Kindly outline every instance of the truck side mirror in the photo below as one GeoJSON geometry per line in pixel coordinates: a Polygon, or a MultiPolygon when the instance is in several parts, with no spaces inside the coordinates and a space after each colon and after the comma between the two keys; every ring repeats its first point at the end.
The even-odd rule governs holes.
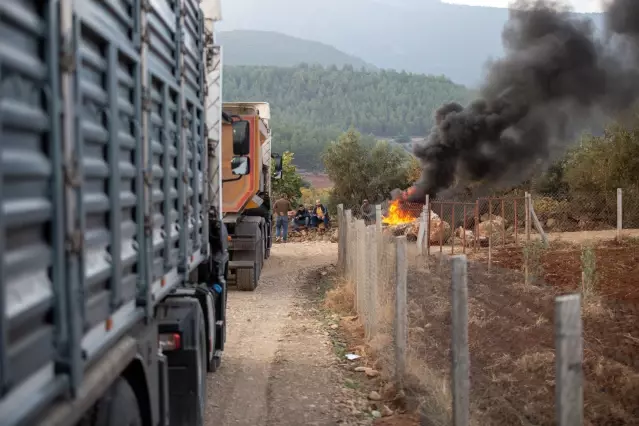
{"type": "Polygon", "coordinates": [[[273,161],[274,174],[274,179],[280,179],[282,178],[282,174],[283,168],[282,159],[281,155],[280,155],[276,153],[272,154],[273,161]]]}
{"type": "Polygon", "coordinates": [[[250,174],[250,161],[248,157],[234,156],[231,161],[232,174],[242,176],[250,174]]]}
{"type": "Polygon", "coordinates": [[[232,122],[233,140],[233,154],[237,156],[242,156],[249,155],[250,151],[250,125],[249,121],[245,120],[237,120],[232,122]]]}

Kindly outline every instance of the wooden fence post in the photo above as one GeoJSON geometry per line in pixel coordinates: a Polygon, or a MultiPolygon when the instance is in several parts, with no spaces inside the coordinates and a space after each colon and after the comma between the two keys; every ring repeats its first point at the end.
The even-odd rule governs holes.
{"type": "Polygon", "coordinates": [[[406,369],[406,353],[408,334],[407,299],[407,241],[405,236],[399,236],[395,238],[396,248],[396,269],[395,273],[396,287],[395,331],[395,364],[396,368],[395,375],[397,390],[403,389],[405,371],[406,369]]]}
{"type": "Polygon", "coordinates": [[[556,357],[556,373],[555,382],[556,394],[556,425],[561,426],[583,425],[583,369],[582,362],[583,358],[582,337],[581,302],[579,293],[556,297],[555,302],[555,335],[556,357]]]}
{"type": "Polygon", "coordinates": [[[623,221],[623,215],[622,194],[622,190],[621,188],[617,188],[617,241],[621,241],[622,237],[623,221]]]}
{"type": "Polygon", "coordinates": [[[452,320],[452,379],[453,413],[453,426],[468,426],[470,418],[469,394],[470,390],[468,332],[468,299],[467,276],[467,259],[465,255],[452,256],[451,310],[452,320]]]}

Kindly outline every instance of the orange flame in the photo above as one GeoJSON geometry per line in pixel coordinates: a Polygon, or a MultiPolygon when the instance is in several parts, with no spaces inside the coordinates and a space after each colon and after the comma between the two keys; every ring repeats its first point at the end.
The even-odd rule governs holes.
{"type": "Polygon", "coordinates": [[[400,200],[398,199],[391,202],[386,216],[382,218],[382,223],[390,225],[397,225],[414,222],[416,218],[411,212],[404,210],[400,205],[400,200]]]}

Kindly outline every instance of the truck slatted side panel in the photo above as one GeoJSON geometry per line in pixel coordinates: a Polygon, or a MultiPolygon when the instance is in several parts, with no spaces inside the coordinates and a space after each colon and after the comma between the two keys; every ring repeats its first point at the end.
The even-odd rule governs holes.
{"type": "Polygon", "coordinates": [[[187,110],[185,115],[187,126],[184,133],[186,137],[185,150],[186,148],[187,180],[187,191],[186,208],[188,213],[186,218],[188,231],[187,238],[187,255],[190,263],[192,263],[196,253],[201,247],[202,221],[202,213],[201,209],[203,193],[203,187],[202,183],[203,175],[202,163],[203,159],[203,141],[200,131],[201,124],[203,121],[203,111],[195,104],[187,100],[187,110]]]}
{"type": "Polygon", "coordinates": [[[53,399],[63,390],[66,382],[62,376],[54,376],[55,350],[63,346],[67,338],[64,280],[64,255],[62,215],[62,152],[59,122],[58,50],[56,21],[52,19],[53,7],[48,2],[33,0],[13,0],[0,2],[0,398],[0,420],[9,422],[30,409],[53,399]],[[60,318],[54,326],[53,318],[60,318]]]}
{"type": "Polygon", "coordinates": [[[85,0],[75,3],[76,14],[77,80],[78,125],[76,137],[76,151],[80,159],[81,187],[81,201],[78,213],[84,239],[83,273],[81,277],[81,287],[84,299],[82,347],[90,360],[97,355],[139,318],[140,313],[136,306],[138,280],[144,277],[139,241],[144,232],[139,219],[139,210],[143,205],[140,176],[143,169],[141,153],[142,142],[140,134],[141,100],[139,38],[140,15],[135,10],[132,0],[85,0]]]}
{"type": "Polygon", "coordinates": [[[222,215],[222,206],[221,197],[222,193],[221,160],[221,102],[218,103],[222,95],[222,47],[217,45],[210,46],[213,54],[208,59],[206,81],[207,86],[206,113],[207,142],[212,153],[212,157],[208,163],[208,182],[209,186],[208,191],[210,205],[214,207],[218,214],[219,219],[222,215]]]}
{"type": "Polygon", "coordinates": [[[205,252],[204,248],[209,240],[203,238],[204,212],[202,208],[204,197],[204,156],[207,155],[205,143],[204,82],[205,65],[202,60],[204,47],[203,34],[203,17],[197,1],[193,0],[184,0],[182,4],[183,13],[182,26],[182,78],[185,104],[184,117],[183,141],[186,184],[186,196],[184,208],[187,234],[185,251],[188,270],[192,270],[200,263],[205,252]]]}
{"type": "Polygon", "coordinates": [[[178,218],[177,189],[178,170],[177,157],[179,137],[179,123],[177,123],[178,91],[172,86],[153,75],[151,79],[151,96],[150,129],[149,134],[151,146],[151,167],[153,180],[152,191],[153,255],[152,280],[155,281],[161,278],[172,269],[177,267],[178,253],[178,218]]]}
{"type": "Polygon", "coordinates": [[[155,300],[159,300],[182,280],[182,276],[178,273],[180,224],[179,219],[180,205],[178,201],[181,188],[180,143],[182,125],[181,121],[180,72],[180,33],[178,29],[179,2],[174,0],[152,0],[152,10],[147,13],[147,33],[149,37],[147,56],[147,71],[149,75],[149,84],[150,108],[148,112],[149,161],[148,167],[152,171],[151,221],[152,225],[151,274],[152,290],[155,300]]]}
{"type": "Polygon", "coordinates": [[[204,90],[202,25],[202,14],[196,1],[152,0],[148,19],[149,48],[147,54],[147,70],[149,78],[150,109],[148,113],[148,129],[149,156],[147,165],[152,179],[151,204],[151,221],[153,242],[151,252],[151,271],[152,290],[155,300],[159,300],[184,280],[186,273],[203,261],[203,254],[197,251],[202,247],[203,233],[203,214],[204,134],[204,90]]]}

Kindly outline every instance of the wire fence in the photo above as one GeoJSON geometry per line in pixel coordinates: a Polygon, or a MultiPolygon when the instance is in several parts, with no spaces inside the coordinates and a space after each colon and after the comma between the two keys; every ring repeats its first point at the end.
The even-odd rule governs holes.
{"type": "Polygon", "coordinates": [[[471,200],[429,200],[427,196],[424,203],[410,203],[394,201],[386,201],[378,205],[365,207],[356,205],[349,209],[353,219],[364,219],[367,226],[378,221],[393,227],[394,236],[405,235],[410,242],[417,241],[420,221],[427,221],[423,238],[424,250],[429,252],[466,253],[470,250],[476,251],[483,248],[489,251],[494,248],[513,246],[522,246],[533,240],[541,239],[546,243],[551,239],[594,237],[599,238],[615,237],[619,240],[622,236],[639,237],[639,189],[634,188],[620,189],[603,193],[590,193],[546,194],[524,193],[516,196],[488,197],[471,200]]]}
{"type": "Polygon", "coordinates": [[[532,424],[541,425],[636,425],[639,403],[639,298],[633,276],[639,245],[633,239],[572,247],[544,242],[535,228],[535,198],[527,195],[521,198],[484,200],[478,203],[448,202],[432,203],[430,213],[423,205],[413,211],[418,223],[414,243],[405,234],[395,235],[401,226],[385,223],[388,206],[376,207],[377,215],[369,226],[350,211],[338,207],[339,237],[339,268],[353,294],[357,312],[363,324],[367,342],[387,372],[392,383],[408,397],[408,404],[416,407],[424,419],[423,424],[464,426],[532,424]],[[442,243],[424,251],[437,232],[430,233],[437,218],[449,219],[454,225],[459,216],[464,230],[473,230],[472,245],[457,247],[468,254],[450,256],[442,243]],[[473,232],[488,220],[495,235],[503,235],[484,250],[473,232]],[[483,257],[492,248],[492,263],[483,257]],[[462,224],[467,218],[475,220],[468,228],[462,224]],[[506,224],[494,221],[498,215],[506,224]]]}

